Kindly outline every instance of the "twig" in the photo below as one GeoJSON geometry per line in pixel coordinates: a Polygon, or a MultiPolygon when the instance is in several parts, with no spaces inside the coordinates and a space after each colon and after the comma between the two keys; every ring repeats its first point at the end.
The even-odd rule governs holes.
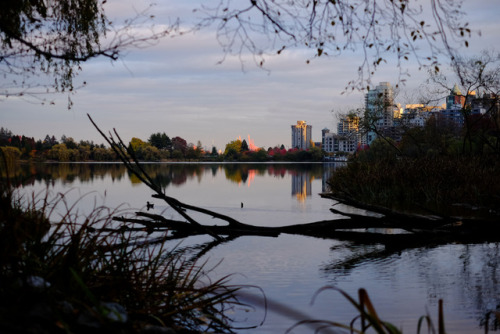
{"type": "Polygon", "coordinates": [[[122,140],[115,129],[114,132],[118,138],[118,142],[115,141],[111,134],[110,134],[109,138],[103,133],[93,120],[89,114],[86,115],[97,130],[104,138],[108,143],[128,170],[138,177],[142,182],[155,192],[157,197],[164,200],[177,212],[190,223],[203,230],[217,240],[221,241],[224,239],[214,233],[201,224],[196,221],[188,215],[180,204],[183,204],[175,199],[164,194],[161,188],[157,186],[147,173],[146,173],[137,159],[132,149],[133,148],[126,148],[126,151],[122,148],[127,147],[122,140]],[[129,162],[132,157],[133,163],[129,162]]]}

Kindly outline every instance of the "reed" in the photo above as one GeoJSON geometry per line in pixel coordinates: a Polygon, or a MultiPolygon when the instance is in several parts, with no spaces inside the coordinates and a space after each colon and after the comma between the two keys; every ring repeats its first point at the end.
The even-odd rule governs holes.
{"type": "Polygon", "coordinates": [[[146,232],[132,231],[112,220],[113,216],[126,214],[125,210],[96,206],[90,214],[84,216],[79,214],[77,209],[78,203],[68,204],[65,194],[59,194],[52,200],[48,193],[24,198],[17,195],[7,183],[2,183],[0,191],[0,252],[1,269],[0,278],[0,331],[69,332],[84,332],[92,329],[116,331],[127,333],[139,332],[148,326],[170,327],[179,332],[198,332],[229,333],[233,331],[227,309],[239,304],[234,294],[239,288],[228,284],[228,275],[211,282],[210,277],[211,269],[204,264],[188,261],[182,252],[167,247],[165,238],[160,237],[152,242],[146,232]]]}
{"type": "Polygon", "coordinates": [[[496,210],[500,192],[500,180],[497,176],[500,165],[500,159],[489,157],[453,157],[449,156],[443,157],[436,157],[403,158],[391,160],[381,159],[370,161],[354,160],[345,167],[336,170],[329,180],[330,189],[335,196],[355,199],[360,202],[392,208],[414,211],[436,212],[446,215],[451,215],[465,208],[484,208],[484,211],[496,210]]]}
{"type": "MultiPolygon", "coordinates": [[[[296,323],[285,332],[286,334],[291,333],[295,329],[306,326],[315,328],[315,333],[325,332],[330,333],[332,328],[334,333],[338,332],[334,330],[342,330],[341,333],[349,332],[352,333],[366,333],[389,334],[401,334],[404,332],[393,324],[382,319],[376,310],[366,290],[362,288],[358,290],[358,298],[353,297],[341,289],[333,286],[325,286],[317,291],[313,297],[312,303],[318,295],[326,291],[332,290],[342,295],[355,309],[357,314],[349,323],[337,322],[329,320],[304,320],[296,323]]],[[[427,324],[427,332],[435,334],[445,334],[445,329],[443,311],[443,301],[439,299],[438,312],[438,323],[437,330],[430,315],[422,316],[418,321],[416,334],[422,333],[421,332],[427,324]]]]}

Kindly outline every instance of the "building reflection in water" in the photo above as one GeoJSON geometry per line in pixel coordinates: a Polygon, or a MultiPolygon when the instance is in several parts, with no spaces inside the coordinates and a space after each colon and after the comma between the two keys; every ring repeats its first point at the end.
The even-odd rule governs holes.
{"type": "Polygon", "coordinates": [[[312,183],[316,178],[321,178],[322,183],[322,187],[321,192],[328,192],[329,188],[327,182],[336,168],[341,167],[345,165],[345,163],[325,163],[321,165],[323,166],[318,166],[319,168],[310,169],[301,171],[296,171],[290,172],[292,181],[292,196],[296,196],[299,202],[305,202],[307,198],[312,195],[312,183]]]}
{"type": "Polygon", "coordinates": [[[292,195],[296,196],[298,201],[305,202],[306,198],[312,194],[311,187],[311,183],[314,178],[307,171],[302,173],[297,173],[292,175],[292,195]]]}
{"type": "Polygon", "coordinates": [[[336,168],[341,167],[345,165],[346,164],[342,162],[340,163],[336,162],[338,163],[333,162],[335,163],[327,163],[323,164],[322,186],[322,192],[327,192],[329,191],[329,187],[327,183],[327,182],[336,168]]]}

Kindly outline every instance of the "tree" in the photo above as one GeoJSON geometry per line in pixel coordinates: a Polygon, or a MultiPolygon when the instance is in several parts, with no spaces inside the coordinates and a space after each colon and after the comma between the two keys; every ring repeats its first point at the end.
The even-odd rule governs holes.
{"type": "Polygon", "coordinates": [[[316,161],[321,161],[323,158],[324,154],[322,150],[318,147],[314,147],[316,146],[309,148],[309,151],[311,155],[311,160],[316,161]]]}
{"type": "MultiPolygon", "coordinates": [[[[175,29],[175,25],[159,31],[151,30],[149,34],[142,36],[137,35],[137,30],[131,31],[138,25],[143,25],[149,18],[144,10],[134,18],[128,19],[121,28],[115,28],[114,24],[107,18],[104,8],[106,1],[96,0],[64,0],[54,1],[8,0],[2,2],[2,9],[0,13],[0,72],[4,78],[3,87],[0,94],[6,97],[13,95],[34,97],[41,92],[70,92],[74,90],[73,80],[81,69],[80,64],[96,57],[105,57],[113,61],[118,60],[123,49],[131,47],[142,47],[166,35],[175,29]],[[49,85],[43,76],[54,79],[49,85]]],[[[67,107],[71,107],[71,100],[67,107]]]]}
{"type": "Polygon", "coordinates": [[[61,139],[61,142],[66,145],[67,148],[70,149],[75,149],[77,148],[77,144],[72,137],[66,137],[64,134],[61,139]]]}
{"type": "Polygon", "coordinates": [[[494,54],[488,51],[483,51],[479,55],[468,58],[460,57],[452,64],[453,72],[456,76],[451,79],[441,74],[435,74],[431,75],[430,81],[438,87],[437,91],[442,95],[448,95],[452,88],[457,82],[461,88],[461,94],[462,106],[460,111],[464,120],[462,146],[462,153],[475,151],[473,147],[478,144],[482,147],[486,147],[495,152],[500,153],[500,106],[499,98],[500,92],[500,53],[494,54]]]}
{"type": "Polygon", "coordinates": [[[66,144],[55,144],[51,149],[47,151],[47,158],[53,160],[59,161],[61,162],[65,162],[70,160],[70,152],[65,145],[66,144]]]}
{"type": "Polygon", "coordinates": [[[274,0],[252,0],[250,1],[221,1],[218,6],[201,8],[206,17],[199,23],[201,27],[217,22],[217,37],[227,54],[240,54],[244,51],[249,51],[254,54],[259,65],[264,66],[266,51],[280,54],[290,47],[305,46],[313,50],[312,56],[336,55],[361,49],[364,55],[364,59],[358,69],[358,80],[352,80],[347,85],[352,89],[359,88],[364,89],[377,68],[395,55],[401,81],[408,74],[404,66],[405,61],[414,58],[421,67],[426,66],[437,72],[443,56],[452,61],[457,59],[457,47],[468,46],[467,38],[471,36],[471,31],[460,9],[460,0],[429,0],[426,4],[413,0],[368,0],[354,1],[340,0],[296,1],[274,0]],[[267,41],[255,36],[268,35],[267,41]]]}
{"type": "Polygon", "coordinates": [[[161,159],[161,155],[159,150],[155,147],[148,144],[145,145],[145,146],[140,149],[141,154],[143,159],[147,161],[158,161],[161,159]]]}
{"type": "Polygon", "coordinates": [[[151,134],[149,140],[148,138],[148,143],[155,147],[159,149],[170,150],[171,150],[172,146],[172,142],[170,138],[164,133],[158,133],[160,132],[153,134],[151,134]]]}
{"type": "Polygon", "coordinates": [[[7,145],[9,140],[12,136],[13,135],[11,131],[6,128],[1,127],[0,130],[0,145],[5,146],[3,145],[7,145]]]}
{"type": "Polygon", "coordinates": [[[242,150],[242,141],[239,139],[235,140],[234,140],[227,144],[225,148],[224,155],[227,159],[232,159],[230,160],[236,159],[238,158],[242,150]]]}
{"type": "Polygon", "coordinates": [[[201,155],[201,150],[199,150],[199,147],[189,143],[185,156],[188,159],[199,159],[199,158],[201,155]]]}
{"type": "Polygon", "coordinates": [[[254,153],[252,157],[253,159],[254,160],[259,162],[268,160],[268,152],[264,149],[260,148],[254,153]]]}
{"type": "Polygon", "coordinates": [[[172,149],[175,151],[179,151],[184,156],[186,153],[188,147],[187,142],[186,140],[180,137],[176,136],[177,137],[172,138],[172,149]]]}
{"type": "Polygon", "coordinates": [[[245,139],[244,139],[241,144],[241,151],[244,152],[249,150],[249,147],[245,139]]]}
{"type": "Polygon", "coordinates": [[[145,147],[148,144],[146,143],[140,139],[135,137],[133,137],[130,142],[129,145],[132,150],[137,151],[141,148],[145,147]]]}
{"type": "Polygon", "coordinates": [[[200,140],[198,140],[196,146],[195,150],[195,154],[198,160],[201,157],[204,152],[203,147],[202,149],[202,144],[200,140]]]}

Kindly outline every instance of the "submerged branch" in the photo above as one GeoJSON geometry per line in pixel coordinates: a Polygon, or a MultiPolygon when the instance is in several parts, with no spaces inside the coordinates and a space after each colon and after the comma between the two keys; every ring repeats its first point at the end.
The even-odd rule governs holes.
{"type": "MultiPolygon", "coordinates": [[[[342,199],[330,194],[321,194],[321,196],[349,206],[375,213],[375,215],[365,215],[343,212],[334,208],[329,209],[334,213],[342,215],[346,218],[286,226],[274,227],[258,226],[242,223],[231,217],[207,209],[184,203],[172,197],[166,195],[160,186],[148,175],[136,157],[132,147],[125,145],[115,129],[116,141],[111,134],[107,136],[102,132],[88,115],[91,122],[112,148],[129,171],[135,175],[145,184],[156,193],[152,197],[162,199],[178,213],[185,221],[168,219],[160,215],[141,212],[136,212],[137,218],[113,217],[114,220],[126,223],[143,225],[143,228],[135,229],[150,232],[172,232],[168,239],[176,239],[196,235],[210,235],[216,240],[207,246],[209,250],[223,242],[245,235],[277,237],[282,233],[303,235],[324,238],[339,239],[365,243],[377,243],[382,244],[389,248],[404,248],[431,243],[444,243],[458,241],[485,240],[500,239],[500,224],[495,221],[469,219],[431,215],[419,215],[400,212],[387,208],[360,203],[346,195],[342,199]],[[205,225],[201,224],[189,215],[187,211],[193,211],[224,221],[226,225],[205,225]],[[388,233],[391,229],[403,231],[394,233],[388,233]],[[380,233],[379,229],[383,229],[384,233],[380,233]]],[[[199,254],[205,253],[206,249],[199,254]]]]}

